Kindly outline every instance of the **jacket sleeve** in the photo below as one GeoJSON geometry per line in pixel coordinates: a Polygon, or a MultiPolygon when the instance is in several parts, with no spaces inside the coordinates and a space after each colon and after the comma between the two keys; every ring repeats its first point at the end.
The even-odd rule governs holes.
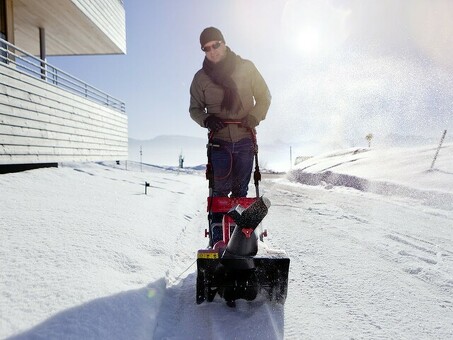
{"type": "Polygon", "coordinates": [[[257,69],[253,63],[251,63],[252,84],[252,88],[253,94],[255,100],[255,104],[253,108],[248,114],[255,118],[257,123],[265,119],[271,102],[271,95],[268,87],[264,79],[257,69]]]}
{"type": "Polygon", "coordinates": [[[196,122],[202,127],[205,127],[204,122],[208,115],[206,111],[206,106],[204,98],[204,92],[201,83],[198,77],[197,78],[198,72],[194,77],[190,87],[190,105],[189,110],[191,118],[196,122]]]}

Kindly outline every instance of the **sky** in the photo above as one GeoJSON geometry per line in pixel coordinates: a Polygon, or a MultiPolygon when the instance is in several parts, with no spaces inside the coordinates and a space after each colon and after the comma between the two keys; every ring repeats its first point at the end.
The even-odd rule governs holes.
{"type": "Polygon", "coordinates": [[[161,135],[179,135],[206,138],[206,131],[191,120],[188,112],[190,84],[196,71],[201,68],[204,55],[199,46],[199,36],[204,27],[215,26],[222,31],[228,46],[243,58],[253,61],[267,82],[273,98],[266,120],[258,127],[258,143],[302,143],[319,151],[351,146],[366,145],[365,136],[371,133],[376,142],[387,143],[391,134],[440,138],[443,130],[453,131],[453,61],[450,57],[453,53],[453,2],[446,0],[321,0],[317,1],[301,0],[276,1],[270,0],[196,0],[192,1],[174,0],[149,1],[145,0],[125,0],[127,44],[127,55],[62,57],[51,57],[48,61],[125,102],[128,116],[129,137],[144,140],[151,139],[161,135]]]}
{"type": "Polygon", "coordinates": [[[208,189],[203,170],[163,168],[158,157],[154,166],[130,162],[126,171],[124,163],[61,163],[59,167],[0,175],[0,204],[2,217],[0,221],[0,338],[13,340],[38,339],[295,339],[451,339],[453,332],[453,171],[452,142],[444,145],[433,168],[428,172],[436,146],[385,149],[352,148],[317,156],[302,163],[286,177],[264,175],[259,188],[272,203],[261,227],[269,231],[264,243],[259,243],[259,256],[289,256],[290,262],[287,299],[284,305],[269,302],[262,293],[252,302],[238,300],[236,308],[227,307],[224,300],[217,295],[212,303],[195,304],[196,270],[196,251],[207,247],[204,231],[207,225],[206,200],[208,189]],[[150,183],[145,196],[144,180],[150,183]]]}

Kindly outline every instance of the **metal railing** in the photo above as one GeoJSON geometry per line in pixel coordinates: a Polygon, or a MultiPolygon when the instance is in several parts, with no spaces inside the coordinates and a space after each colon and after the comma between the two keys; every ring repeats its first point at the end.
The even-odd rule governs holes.
{"type": "Polygon", "coordinates": [[[60,88],[103,105],[114,109],[125,114],[125,103],[96,88],[57,68],[21,49],[3,39],[0,38],[0,66],[2,63],[14,66],[17,71],[27,74],[33,77],[54,85],[60,88]]]}

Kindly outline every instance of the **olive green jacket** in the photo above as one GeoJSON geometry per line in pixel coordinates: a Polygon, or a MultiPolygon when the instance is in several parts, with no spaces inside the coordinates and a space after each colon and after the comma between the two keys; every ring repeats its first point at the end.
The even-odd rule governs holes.
{"type": "MultiPolygon", "coordinates": [[[[214,115],[224,120],[240,120],[248,115],[253,116],[257,123],[265,119],[271,100],[270,92],[263,78],[255,66],[251,61],[243,59],[239,59],[231,76],[237,86],[238,93],[242,102],[242,109],[238,112],[231,112],[229,113],[225,110],[221,110],[221,103],[223,99],[224,92],[221,86],[215,84],[205,72],[202,68],[195,74],[190,89],[190,104],[189,111],[192,119],[204,128],[204,120],[210,115],[214,115]]],[[[250,137],[250,132],[246,129],[237,125],[228,124],[227,127],[214,134],[214,137],[231,142],[236,142],[245,137],[250,137]]]]}

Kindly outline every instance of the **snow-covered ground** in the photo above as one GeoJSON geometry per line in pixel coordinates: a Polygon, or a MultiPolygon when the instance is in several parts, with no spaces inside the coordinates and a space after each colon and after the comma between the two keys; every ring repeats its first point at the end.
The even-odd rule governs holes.
{"type": "Polygon", "coordinates": [[[238,301],[237,308],[230,308],[218,297],[211,303],[195,304],[195,251],[205,246],[207,184],[202,171],[172,169],[129,162],[125,164],[104,163],[64,164],[59,167],[0,175],[0,338],[20,339],[333,339],[357,338],[414,339],[453,339],[453,143],[442,147],[434,167],[430,169],[437,146],[397,149],[350,149],[322,155],[298,164],[288,176],[264,175],[260,191],[271,200],[272,206],[262,225],[270,232],[266,242],[272,247],[285,249],[291,260],[288,297],[284,306],[270,303],[261,297],[252,302],[238,301]],[[150,182],[146,196],[144,182],[150,182]]]}

